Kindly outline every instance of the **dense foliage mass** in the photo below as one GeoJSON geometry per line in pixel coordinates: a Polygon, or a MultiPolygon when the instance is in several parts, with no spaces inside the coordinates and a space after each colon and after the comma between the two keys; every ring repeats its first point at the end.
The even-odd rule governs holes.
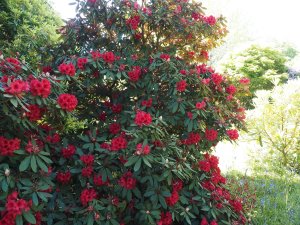
{"type": "Polygon", "coordinates": [[[126,0],[119,1],[90,0],[78,2],[78,17],[68,23],[61,31],[65,40],[57,54],[58,58],[51,66],[47,65],[40,71],[15,58],[3,56],[0,63],[1,78],[0,163],[1,213],[0,224],[75,224],[156,224],[160,225],[181,224],[213,225],[232,224],[249,224],[240,197],[232,195],[226,187],[226,180],[221,174],[216,157],[210,154],[212,148],[222,139],[235,140],[239,137],[237,129],[244,127],[244,109],[235,96],[239,90],[224,77],[203,63],[209,58],[208,51],[217,45],[226,32],[222,19],[204,15],[201,4],[191,3],[186,0],[176,1],[155,0],[139,3],[126,0]]]}
{"type": "Polygon", "coordinates": [[[253,108],[252,100],[255,96],[255,92],[258,90],[271,90],[276,83],[283,83],[287,81],[288,75],[288,69],[285,64],[287,59],[283,53],[275,49],[253,45],[247,49],[235,55],[231,56],[229,61],[224,66],[224,72],[230,75],[233,80],[237,81],[245,77],[250,79],[251,81],[249,92],[247,92],[243,95],[239,96],[246,104],[248,108],[253,108]]]}
{"type": "Polygon", "coordinates": [[[10,55],[13,55],[26,60],[27,62],[36,63],[49,58],[49,52],[46,51],[47,47],[58,43],[59,36],[56,31],[56,30],[62,23],[61,19],[56,15],[54,11],[46,0],[1,0],[0,3],[0,51],[10,55]]]}
{"type": "Polygon", "coordinates": [[[266,156],[266,161],[270,166],[279,168],[283,166],[295,170],[298,174],[300,171],[300,139],[299,141],[300,131],[299,127],[300,125],[300,84],[299,80],[291,80],[286,84],[276,87],[270,91],[259,91],[259,97],[254,99],[255,109],[249,112],[248,127],[253,136],[257,139],[266,150],[265,154],[266,156]]]}

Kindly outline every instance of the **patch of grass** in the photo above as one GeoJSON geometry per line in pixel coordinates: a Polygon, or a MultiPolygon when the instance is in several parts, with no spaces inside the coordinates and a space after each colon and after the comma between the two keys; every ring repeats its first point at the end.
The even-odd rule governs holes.
{"type": "Polygon", "coordinates": [[[235,171],[231,171],[227,173],[228,180],[231,190],[235,191],[239,196],[244,196],[244,203],[249,214],[252,219],[254,224],[263,225],[300,225],[300,176],[292,172],[282,169],[280,173],[266,170],[261,168],[255,170],[251,176],[244,175],[235,171]]]}

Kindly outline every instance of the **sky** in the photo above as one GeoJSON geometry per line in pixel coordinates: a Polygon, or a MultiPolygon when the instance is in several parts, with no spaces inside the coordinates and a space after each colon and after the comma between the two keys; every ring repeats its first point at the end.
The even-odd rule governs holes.
{"type": "MultiPolygon", "coordinates": [[[[295,45],[300,50],[300,15],[299,11],[300,7],[300,0],[221,0],[200,0],[207,9],[207,14],[211,14],[217,16],[222,14],[227,18],[229,30],[242,29],[254,39],[260,42],[267,43],[275,41],[284,42],[289,42],[295,45]]],[[[63,19],[73,18],[75,14],[75,6],[67,5],[75,0],[50,0],[54,8],[63,19]]]]}

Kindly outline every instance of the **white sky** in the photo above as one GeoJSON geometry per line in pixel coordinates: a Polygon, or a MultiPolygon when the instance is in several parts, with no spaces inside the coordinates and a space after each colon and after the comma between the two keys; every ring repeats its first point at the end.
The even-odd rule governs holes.
{"type": "MultiPolygon", "coordinates": [[[[221,14],[227,17],[229,27],[233,27],[234,15],[239,15],[243,21],[241,22],[246,24],[251,36],[255,39],[266,42],[276,41],[274,40],[289,42],[295,44],[300,50],[300,0],[226,0],[202,0],[204,6],[207,6],[207,12],[217,16],[221,14]]],[[[75,0],[50,0],[54,8],[63,19],[72,18],[75,14],[75,6],[67,5],[75,0]]]]}

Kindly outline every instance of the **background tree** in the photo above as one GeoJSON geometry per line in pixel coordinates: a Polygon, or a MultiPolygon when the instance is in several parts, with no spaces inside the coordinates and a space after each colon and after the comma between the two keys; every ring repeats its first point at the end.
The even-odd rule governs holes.
{"type": "Polygon", "coordinates": [[[13,54],[29,61],[30,62],[36,62],[40,61],[46,52],[46,48],[58,42],[59,35],[57,34],[56,29],[62,25],[62,20],[57,16],[55,12],[46,0],[2,0],[0,3],[0,30],[1,34],[0,41],[1,51],[6,53],[13,54]]]}
{"type": "Polygon", "coordinates": [[[250,92],[244,96],[240,96],[246,103],[248,107],[252,108],[252,100],[255,95],[253,94],[258,90],[269,90],[273,88],[275,83],[283,83],[287,81],[288,75],[288,69],[285,64],[287,61],[286,57],[280,52],[274,49],[267,47],[261,47],[254,45],[242,52],[237,54],[230,57],[229,62],[224,65],[224,72],[230,75],[232,80],[239,80],[244,77],[251,79],[250,92]]]}

